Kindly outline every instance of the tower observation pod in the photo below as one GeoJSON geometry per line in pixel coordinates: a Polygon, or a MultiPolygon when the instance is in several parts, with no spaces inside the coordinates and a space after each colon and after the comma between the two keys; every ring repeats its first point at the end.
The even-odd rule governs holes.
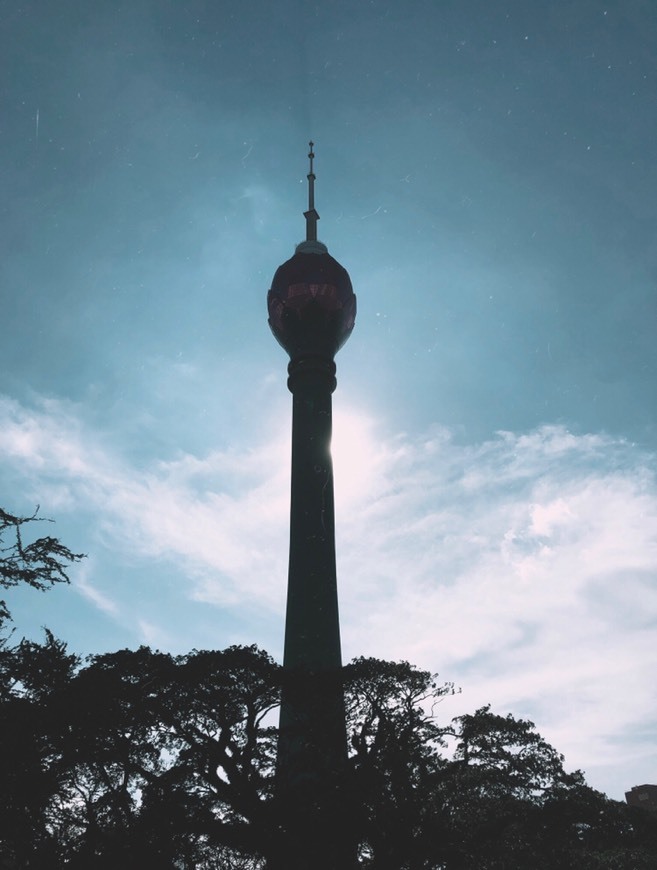
{"type": "Polygon", "coordinates": [[[281,711],[275,787],[275,809],[278,835],[267,870],[351,870],[355,865],[355,849],[350,831],[352,816],[348,783],[347,750],[336,573],[333,474],[330,446],[332,427],[332,394],[336,386],[334,357],[354,329],[356,300],[348,273],[317,239],[318,214],[314,202],[313,145],[310,141],[309,202],[306,217],[306,240],[297,245],[294,255],[277,269],[267,299],[270,330],[289,355],[288,386],[293,395],[290,545],[281,711]]]}

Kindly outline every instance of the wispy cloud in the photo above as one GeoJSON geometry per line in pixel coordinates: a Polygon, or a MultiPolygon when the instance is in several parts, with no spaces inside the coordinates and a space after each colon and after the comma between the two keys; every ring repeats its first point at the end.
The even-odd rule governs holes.
{"type": "MultiPolygon", "coordinates": [[[[462,444],[439,426],[422,437],[382,437],[375,421],[347,411],[336,415],[335,451],[339,583],[345,653],[408,659],[462,683],[464,710],[491,700],[499,708],[531,716],[573,764],[601,770],[612,765],[644,765],[650,752],[645,735],[657,718],[653,663],[657,620],[657,494],[654,457],[626,442],[600,433],[576,435],[557,425],[519,434],[504,432],[480,444],[462,444]]],[[[263,443],[196,456],[186,454],[138,469],[81,424],[72,406],[50,401],[30,409],[8,399],[0,400],[0,450],[5,468],[31,482],[36,502],[45,488],[60,494],[63,509],[86,512],[108,542],[125,552],[171,561],[188,579],[189,596],[215,605],[254,608],[282,619],[287,556],[289,434],[283,426],[263,443]]],[[[81,574],[78,590],[103,611],[114,616],[118,604],[81,574]]],[[[161,645],[176,633],[174,614],[168,626],[141,619],[141,637],[161,645]]]]}
{"type": "Polygon", "coordinates": [[[21,470],[33,489],[33,499],[38,500],[43,489],[67,489],[68,503],[95,516],[99,533],[114,544],[145,556],[173,559],[193,578],[190,593],[218,603],[235,603],[243,593],[245,576],[250,576],[249,595],[265,606],[280,605],[281,592],[273,592],[272,572],[282,573],[286,556],[285,544],[289,481],[288,448],[282,434],[261,449],[216,451],[202,458],[184,454],[172,461],[154,463],[143,470],[131,467],[121,456],[109,450],[93,432],[85,430],[69,406],[46,401],[32,411],[7,398],[0,403],[0,447],[6,462],[21,470]]]}
{"type": "Polygon", "coordinates": [[[560,427],[545,427],[529,434],[502,433],[484,444],[462,446],[441,430],[421,441],[399,438],[387,475],[388,486],[373,500],[366,499],[342,529],[341,572],[348,651],[417,661],[463,683],[465,709],[486,702],[535,718],[550,738],[578,764],[590,767],[619,761],[621,736],[657,716],[653,669],[657,607],[657,491],[653,458],[626,443],[601,434],[577,436],[560,427]]]}
{"type": "Polygon", "coordinates": [[[89,578],[90,570],[88,562],[85,562],[76,569],[73,581],[74,588],[85,598],[89,601],[102,612],[111,616],[118,616],[119,612],[119,607],[115,601],[99,589],[95,587],[89,578]]]}

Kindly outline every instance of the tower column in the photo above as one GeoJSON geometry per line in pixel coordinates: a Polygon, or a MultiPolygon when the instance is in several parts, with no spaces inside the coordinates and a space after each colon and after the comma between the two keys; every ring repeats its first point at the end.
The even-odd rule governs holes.
{"type": "Polygon", "coordinates": [[[341,657],[335,551],[333,475],[330,449],[332,425],[332,394],[336,386],[334,356],[353,331],[357,304],[348,273],[316,238],[318,215],[314,205],[313,146],[310,142],[309,203],[306,213],[306,241],[297,246],[295,255],[277,269],[268,296],[269,323],[273,333],[290,357],[288,386],[293,395],[290,548],[282,694],[274,805],[277,832],[267,870],[351,870],[355,863],[347,782],[347,741],[341,673],[341,657]]]}
{"type": "Polygon", "coordinates": [[[335,553],[333,475],[330,447],[332,423],[332,393],[336,386],[334,362],[313,357],[290,362],[288,386],[293,394],[292,459],[289,572],[285,636],[284,675],[277,763],[277,799],[279,805],[283,855],[280,863],[270,863],[270,868],[293,870],[347,870],[352,864],[351,839],[348,835],[347,743],[341,673],[341,657],[335,553]]]}
{"type": "Polygon", "coordinates": [[[288,386],[293,396],[290,544],[284,663],[285,668],[319,670],[340,668],[341,662],[335,551],[333,475],[330,447],[332,430],[332,394],[336,385],[334,362],[317,357],[291,361],[288,367],[288,386]]]}

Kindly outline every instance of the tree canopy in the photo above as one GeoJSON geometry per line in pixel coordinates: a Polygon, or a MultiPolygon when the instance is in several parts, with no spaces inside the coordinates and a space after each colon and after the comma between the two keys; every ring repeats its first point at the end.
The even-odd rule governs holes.
{"type": "MultiPolygon", "coordinates": [[[[70,868],[257,868],[263,865],[276,833],[272,805],[280,668],[265,652],[251,646],[173,656],[143,647],[80,659],[67,653],[65,645],[48,633],[43,644],[23,641],[0,656],[0,744],[3,748],[0,806],[0,848],[6,867],[70,868]]],[[[654,819],[588,788],[580,772],[566,773],[561,756],[539,736],[531,722],[496,714],[486,707],[441,725],[434,706],[454,689],[408,664],[358,658],[344,669],[351,751],[350,756],[360,866],[371,870],[431,868],[654,868],[657,844],[654,819]]]]}
{"type": "MultiPolygon", "coordinates": [[[[0,867],[4,869],[130,870],[147,866],[161,870],[253,870],[264,867],[278,836],[273,790],[282,668],[256,646],[173,655],[144,647],[82,658],[69,654],[65,644],[47,631],[42,643],[29,640],[0,644],[0,867]]],[[[408,663],[358,658],[343,669],[354,829],[361,869],[376,870],[653,870],[657,865],[657,818],[612,800],[587,786],[580,771],[566,772],[563,757],[538,734],[532,722],[483,708],[447,721],[440,715],[455,687],[408,663]]],[[[2,513],[0,528],[16,535],[1,564],[4,587],[23,581],[40,590],[66,579],[66,566],[80,558],[52,538],[39,539],[33,549],[21,543],[21,519],[2,513]]]]}

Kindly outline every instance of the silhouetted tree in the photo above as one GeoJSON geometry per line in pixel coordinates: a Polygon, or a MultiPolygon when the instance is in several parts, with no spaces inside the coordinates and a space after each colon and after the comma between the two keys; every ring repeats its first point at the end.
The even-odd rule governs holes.
{"type": "MultiPolygon", "coordinates": [[[[59,769],[55,762],[59,735],[48,715],[45,702],[53,691],[61,690],[72,678],[78,659],[65,653],[65,645],[47,631],[44,644],[24,640],[12,646],[7,635],[0,637],[0,854],[3,868],[41,866],[31,858],[44,850],[50,854],[52,836],[44,822],[54,795],[60,786],[59,769]]],[[[13,515],[0,507],[0,588],[8,589],[24,584],[42,592],[59,582],[68,582],[67,567],[84,557],[73,552],[56,538],[49,536],[28,540],[23,527],[45,521],[35,514],[26,517],[13,515]]],[[[0,600],[0,632],[12,617],[4,600],[0,600]]]]}
{"type": "MultiPolygon", "coordinates": [[[[450,867],[478,867],[485,868],[563,866],[544,862],[542,858],[544,821],[543,807],[547,798],[557,790],[565,798],[584,785],[581,773],[567,774],[563,767],[563,758],[535,731],[533,723],[510,716],[499,716],[483,706],[473,714],[456,718],[446,732],[456,740],[456,746],[452,760],[441,773],[435,789],[449,818],[449,845],[450,867]]],[[[570,829],[564,828],[561,833],[570,836],[570,829]]]]}
{"type": "MultiPolygon", "coordinates": [[[[44,642],[0,643],[0,867],[4,870],[138,870],[262,870],[278,834],[272,799],[277,733],[275,722],[280,697],[281,669],[266,653],[252,646],[174,656],[144,648],[92,656],[83,663],[47,630],[44,642]]],[[[537,733],[532,722],[493,713],[488,706],[443,724],[436,716],[437,707],[455,688],[408,664],[359,658],[344,669],[354,836],[359,845],[359,865],[370,870],[653,870],[657,865],[657,821],[650,814],[611,800],[587,786],[580,772],[566,773],[561,756],[537,733]]],[[[24,546],[20,526],[35,519],[15,517],[0,513],[0,531],[14,534],[11,545],[2,549],[0,586],[25,582],[39,590],[66,579],[66,566],[80,558],[51,537],[24,546]]]]}
{"type": "MultiPolygon", "coordinates": [[[[91,657],[85,664],[66,653],[65,646],[48,634],[44,645],[23,642],[4,655],[1,672],[0,739],[4,749],[3,787],[0,797],[0,852],[7,867],[74,868],[231,868],[249,870],[262,867],[277,831],[271,811],[276,739],[273,719],[279,700],[280,668],[256,647],[234,647],[218,652],[197,651],[176,657],[143,648],[91,657]]],[[[654,867],[657,851],[652,817],[606,798],[585,785],[581,773],[565,773],[561,756],[542,739],[530,722],[496,714],[486,707],[443,726],[435,719],[435,706],[454,689],[409,664],[360,659],[345,668],[354,804],[354,829],[360,844],[360,866],[377,870],[596,868],[654,867]]]]}
{"type": "Polygon", "coordinates": [[[4,645],[0,652],[0,852],[5,867],[49,867],[48,859],[53,853],[55,835],[49,822],[53,809],[53,802],[62,791],[67,773],[62,761],[63,732],[61,718],[54,715],[50,699],[67,690],[79,660],[74,656],[67,655],[64,645],[47,632],[45,643],[40,644],[24,640],[15,646],[4,645]]]}
{"type": "MultiPolygon", "coordinates": [[[[38,517],[38,508],[32,516],[24,517],[11,514],[0,508],[0,586],[5,589],[24,584],[42,592],[59,582],[70,582],[66,571],[69,565],[84,558],[83,554],[74,553],[57,539],[49,536],[39,538],[29,543],[24,542],[23,527],[27,524],[49,521],[38,517]],[[8,536],[10,541],[6,542],[8,536]]],[[[11,617],[4,600],[0,600],[0,624],[11,617]]]]}
{"type": "Polygon", "coordinates": [[[396,663],[360,658],[345,667],[345,686],[349,732],[351,741],[354,788],[360,810],[360,856],[363,866],[374,868],[424,867],[434,839],[442,823],[439,813],[428,823],[430,808],[428,797],[437,772],[446,763],[441,753],[445,745],[443,733],[434,716],[436,704],[455,691],[452,683],[438,684],[434,675],[403,662],[396,663]]]}
{"type": "Polygon", "coordinates": [[[234,647],[220,652],[195,652],[176,658],[144,648],[91,657],[83,668],[49,636],[47,646],[31,645],[38,675],[46,675],[46,662],[57,679],[35,680],[23,665],[26,643],[13,650],[13,675],[5,677],[0,727],[17,745],[15,776],[6,778],[10,787],[0,796],[0,844],[23,866],[98,868],[113,867],[188,867],[238,866],[267,850],[267,818],[275,752],[275,731],[266,716],[278,705],[278,668],[266,654],[253,648],[234,647]],[[71,666],[66,681],[61,679],[65,664],[71,666]],[[31,759],[29,770],[19,759],[31,759]],[[215,863],[222,851],[224,864],[215,863]]]}

